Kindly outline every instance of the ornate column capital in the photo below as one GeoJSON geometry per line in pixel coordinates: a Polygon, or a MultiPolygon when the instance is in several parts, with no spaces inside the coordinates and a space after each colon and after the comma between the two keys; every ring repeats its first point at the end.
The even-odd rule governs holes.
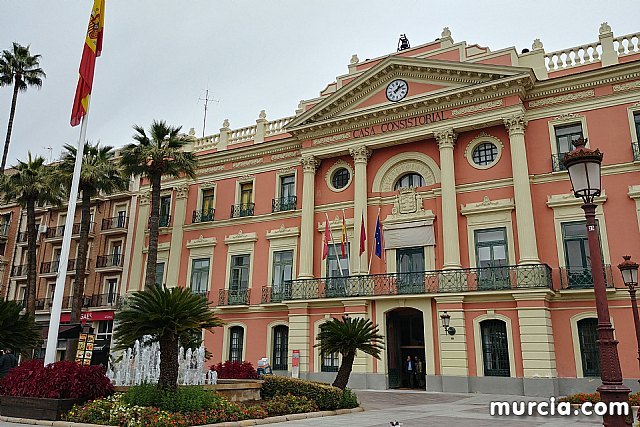
{"type": "Polygon", "coordinates": [[[515,116],[508,117],[503,119],[505,127],[508,131],[509,135],[516,134],[520,133],[523,134],[527,125],[528,121],[524,117],[523,115],[513,115],[515,116]]]}
{"type": "Polygon", "coordinates": [[[354,160],[355,163],[367,163],[372,153],[372,151],[367,146],[363,145],[358,145],[360,146],[353,147],[349,149],[350,154],[354,160]]]}
{"type": "Polygon", "coordinates": [[[139,194],[139,204],[142,205],[149,205],[150,203],[151,194],[150,191],[145,191],[139,194]]]}
{"type": "Polygon", "coordinates": [[[174,188],[174,189],[176,193],[176,199],[184,199],[188,197],[189,187],[189,185],[185,184],[175,187],[174,188]]]}
{"type": "Polygon", "coordinates": [[[303,167],[303,172],[307,173],[308,172],[314,173],[314,175],[316,171],[320,165],[320,160],[315,157],[311,155],[306,155],[308,156],[303,156],[301,159],[301,163],[303,167]]]}
{"type": "Polygon", "coordinates": [[[453,148],[456,140],[457,136],[453,128],[443,129],[434,131],[434,137],[438,143],[439,149],[448,148],[453,148]]]}

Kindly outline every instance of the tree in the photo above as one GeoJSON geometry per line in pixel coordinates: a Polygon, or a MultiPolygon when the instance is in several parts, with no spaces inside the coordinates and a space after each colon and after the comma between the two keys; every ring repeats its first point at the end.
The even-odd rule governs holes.
{"type": "Polygon", "coordinates": [[[38,233],[35,212],[36,206],[40,206],[46,203],[60,205],[65,192],[52,178],[53,174],[52,167],[45,165],[45,159],[40,156],[33,158],[29,151],[27,162],[18,161],[18,165],[14,167],[15,173],[2,177],[0,192],[2,192],[5,203],[16,201],[26,212],[27,222],[26,226],[27,238],[27,313],[35,314],[36,282],[36,248],[38,233]]]}
{"type": "Polygon", "coordinates": [[[158,121],[154,120],[147,134],[141,126],[135,125],[134,129],[136,133],[133,138],[137,143],[128,144],[121,152],[121,165],[126,176],[139,176],[149,179],[151,186],[151,212],[149,222],[149,236],[145,280],[145,286],[149,288],[156,285],[156,270],[158,239],[158,228],[160,204],[161,180],[163,175],[177,177],[186,176],[194,179],[197,163],[192,153],[182,151],[189,141],[189,137],[179,133],[182,127],[174,127],[167,125],[165,121],[158,121]]]}
{"type": "Polygon", "coordinates": [[[28,313],[20,314],[22,308],[21,304],[14,301],[0,300],[0,348],[6,349],[9,348],[21,353],[26,354],[32,349],[41,343],[41,329],[36,325],[34,315],[28,313]]]}
{"type": "Polygon", "coordinates": [[[22,46],[14,41],[12,50],[4,50],[0,56],[0,86],[8,86],[13,84],[13,93],[2,161],[0,165],[0,174],[4,172],[6,164],[11,136],[16,107],[18,92],[25,92],[30,86],[38,88],[42,87],[42,80],[46,75],[39,63],[41,55],[31,55],[29,51],[30,46],[22,46]]]}
{"type": "Polygon", "coordinates": [[[379,334],[378,325],[374,325],[369,319],[359,318],[352,318],[348,316],[343,316],[342,320],[334,318],[324,324],[321,330],[317,336],[319,343],[314,346],[320,348],[321,353],[334,353],[339,352],[342,356],[342,362],[335,379],[332,385],[343,389],[347,386],[352,369],[354,360],[358,350],[370,355],[380,360],[380,352],[383,348],[382,342],[383,336],[379,334]]]}
{"type": "Polygon", "coordinates": [[[163,390],[174,391],[177,387],[179,341],[186,341],[195,334],[201,334],[202,329],[211,330],[224,324],[222,320],[215,316],[206,298],[181,287],[170,288],[153,285],[145,290],[132,293],[127,300],[127,306],[117,313],[118,322],[113,336],[116,343],[116,349],[123,350],[131,346],[144,336],[150,336],[148,343],[158,342],[160,347],[160,372],[158,387],[163,390]]]}
{"type": "MultiPolygon", "coordinates": [[[[84,146],[81,171],[79,183],[79,190],[82,198],[79,242],[77,251],[76,268],[70,317],[71,323],[79,323],[83,304],[86,263],[91,222],[91,199],[100,194],[109,194],[127,189],[128,181],[122,176],[120,166],[114,159],[113,146],[101,146],[87,142],[84,146]]],[[[64,146],[65,151],[57,168],[57,176],[68,190],[70,189],[76,157],[77,148],[68,144],[64,146]]],[[[69,339],[67,343],[66,360],[75,360],[78,339],[69,339]]]]}

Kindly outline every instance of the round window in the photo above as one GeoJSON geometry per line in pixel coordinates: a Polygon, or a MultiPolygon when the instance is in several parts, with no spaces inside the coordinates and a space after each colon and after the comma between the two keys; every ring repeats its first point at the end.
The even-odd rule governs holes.
{"type": "Polygon", "coordinates": [[[498,156],[498,149],[496,145],[490,142],[485,142],[476,146],[473,151],[472,156],[473,162],[477,165],[482,166],[486,166],[491,164],[495,162],[498,156]]]}
{"type": "Polygon", "coordinates": [[[350,178],[350,173],[348,169],[343,167],[336,169],[332,176],[331,181],[334,188],[339,190],[347,186],[349,182],[350,178]]]}

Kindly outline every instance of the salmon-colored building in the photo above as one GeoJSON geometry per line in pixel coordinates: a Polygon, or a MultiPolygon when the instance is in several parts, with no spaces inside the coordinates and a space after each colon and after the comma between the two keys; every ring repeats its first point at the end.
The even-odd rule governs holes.
{"type": "MultiPolygon", "coordinates": [[[[346,74],[339,76],[315,98],[301,102],[294,116],[271,121],[262,111],[254,125],[232,130],[227,119],[218,134],[193,140],[192,149],[199,159],[197,178],[163,180],[158,262],[159,281],[206,293],[227,325],[204,338],[214,361],[269,359],[277,373],[331,381],[340,362],[338,355],[320,354],[315,337],[328,318],[345,315],[365,317],[380,325],[385,345],[380,361],[361,354],[356,358],[350,386],[381,389],[410,386],[403,373],[407,356],[424,360],[427,390],[552,395],[593,390],[600,384],[594,298],[584,215],[560,160],[579,136],[604,152],[602,196],[597,199],[597,214],[610,306],[623,372],[629,386],[636,390],[640,375],[629,295],[615,266],[628,254],[640,259],[640,102],[640,57],[638,34],[616,37],[605,22],[594,43],[547,53],[539,39],[520,53],[513,47],[497,50],[454,40],[446,27],[438,40],[362,62],[353,54],[346,74]],[[456,334],[446,332],[440,321],[446,311],[456,334]],[[382,235],[378,257],[375,238],[378,216],[382,235]],[[361,228],[366,231],[366,246],[361,250],[361,228]],[[343,219],[347,241],[343,251],[343,219]]],[[[143,185],[137,203],[127,291],[142,288],[148,232],[149,187],[143,185]]]]}

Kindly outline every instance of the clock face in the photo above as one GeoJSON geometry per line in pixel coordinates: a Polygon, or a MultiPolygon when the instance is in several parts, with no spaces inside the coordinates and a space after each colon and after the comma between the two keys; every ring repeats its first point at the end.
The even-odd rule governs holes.
{"type": "Polygon", "coordinates": [[[407,95],[408,91],[408,86],[407,82],[401,79],[396,79],[391,82],[387,87],[386,91],[386,95],[388,100],[393,102],[397,102],[403,99],[407,95]]]}

